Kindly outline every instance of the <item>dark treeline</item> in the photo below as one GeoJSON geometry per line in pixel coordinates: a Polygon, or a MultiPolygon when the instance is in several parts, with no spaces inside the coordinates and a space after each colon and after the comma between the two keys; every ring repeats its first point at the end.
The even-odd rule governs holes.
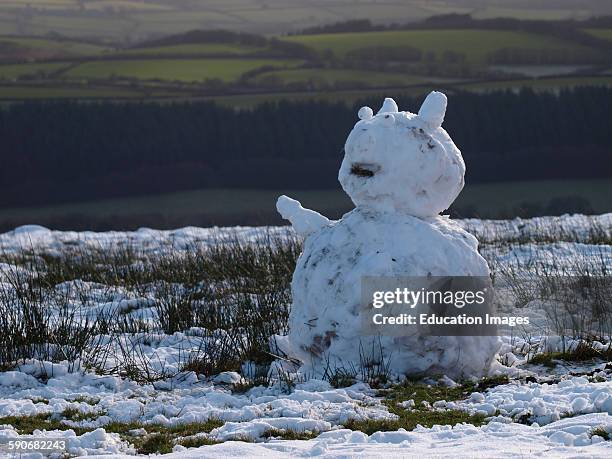
{"type": "Polygon", "coordinates": [[[134,48],[160,47],[193,43],[229,43],[242,44],[252,46],[267,46],[268,40],[264,37],[259,35],[240,32],[236,32],[220,29],[222,30],[193,30],[180,34],[173,35],[143,42],[134,46],[134,48]]]}
{"type": "MultiPolygon", "coordinates": [[[[9,207],[174,191],[187,189],[228,187],[270,189],[287,188],[320,189],[337,187],[337,173],[346,136],[356,121],[357,106],[319,102],[265,104],[248,111],[236,111],[209,103],[139,104],[48,102],[30,102],[11,105],[0,111],[0,137],[2,144],[0,159],[0,206],[9,207]]],[[[612,177],[612,127],[611,123],[612,89],[582,88],[553,95],[528,91],[481,94],[460,93],[451,95],[445,126],[462,151],[468,167],[467,181],[481,182],[541,179],[612,177]]],[[[398,97],[399,108],[417,112],[421,99],[398,97]]],[[[376,110],[382,100],[364,100],[376,110]]]]}
{"type": "MultiPolygon", "coordinates": [[[[373,23],[368,19],[355,19],[317,26],[303,29],[290,35],[306,35],[332,33],[366,32],[373,31],[398,30],[443,29],[481,29],[504,30],[527,30],[537,33],[546,33],[552,30],[564,30],[570,37],[574,30],[579,30],[585,28],[612,28],[612,16],[606,16],[594,17],[581,20],[570,19],[550,20],[522,19],[506,17],[486,18],[480,19],[474,18],[469,14],[450,13],[432,16],[421,21],[405,23],[377,24],[373,23]]],[[[597,41],[589,41],[588,44],[601,43],[600,39],[587,34],[583,37],[590,37],[597,41]]]]}
{"type": "Polygon", "coordinates": [[[237,32],[219,29],[213,30],[192,30],[184,33],[172,35],[158,39],[146,41],[133,46],[132,49],[137,49],[178,45],[186,44],[209,43],[221,43],[243,45],[262,48],[258,55],[262,56],[267,55],[278,55],[315,60],[319,59],[317,53],[313,50],[303,45],[297,43],[282,41],[275,37],[269,38],[259,35],[241,32],[237,32]]]}

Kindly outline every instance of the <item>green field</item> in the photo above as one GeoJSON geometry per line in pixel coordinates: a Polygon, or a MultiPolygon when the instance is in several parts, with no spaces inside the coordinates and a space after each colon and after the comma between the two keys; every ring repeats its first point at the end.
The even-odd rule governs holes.
{"type": "Polygon", "coordinates": [[[93,61],[78,65],[62,75],[67,78],[88,79],[106,79],[116,77],[132,78],[146,80],[163,80],[189,82],[202,81],[208,79],[219,79],[223,81],[235,81],[244,73],[264,66],[285,67],[298,66],[302,61],[287,59],[279,59],[275,60],[267,59],[143,59],[141,60],[115,60],[93,61]]]}
{"type": "Polygon", "coordinates": [[[433,53],[439,58],[447,51],[464,54],[468,62],[477,63],[484,63],[489,54],[503,48],[515,48],[549,50],[561,50],[569,47],[587,53],[594,53],[587,48],[552,37],[523,32],[499,30],[448,30],[419,30],[387,31],[360,33],[344,33],[294,36],[283,38],[287,41],[304,44],[321,52],[329,50],[339,57],[344,57],[348,52],[370,47],[379,47],[408,46],[419,49],[424,53],[433,53]]]}
{"type": "MultiPolygon", "coordinates": [[[[204,221],[224,223],[254,222],[263,223],[276,218],[275,201],[280,194],[286,194],[301,201],[304,206],[321,212],[332,218],[338,218],[353,207],[349,199],[342,190],[259,190],[212,189],[189,191],[150,196],[48,206],[36,208],[0,209],[0,225],[33,223],[44,224],[68,218],[78,218],[80,222],[86,221],[99,222],[122,218],[133,223],[137,227],[142,221],[155,223],[160,226],[172,227],[181,224],[185,225],[207,216],[204,221]]],[[[525,203],[546,205],[551,199],[558,197],[577,196],[585,198],[597,213],[611,212],[612,206],[609,197],[612,193],[612,179],[590,180],[535,181],[467,185],[455,203],[456,208],[474,208],[484,217],[496,216],[501,213],[508,212],[525,203]]]]}
{"type": "Polygon", "coordinates": [[[540,20],[585,19],[595,15],[604,13],[595,13],[581,2],[574,2],[575,6],[572,10],[566,5],[559,7],[558,3],[553,0],[549,3],[549,8],[545,8],[545,2],[532,2],[534,7],[529,7],[524,2],[522,6],[511,7],[511,1],[497,2],[490,6],[486,6],[471,11],[473,17],[486,19],[503,17],[508,18],[540,20]],[[502,2],[506,5],[501,6],[502,2]]]}
{"type": "Polygon", "coordinates": [[[128,88],[97,86],[90,87],[54,86],[38,86],[16,85],[0,86],[0,100],[18,100],[41,99],[112,99],[135,98],[142,99],[146,95],[142,92],[128,88]]]}
{"type": "Polygon", "coordinates": [[[524,203],[544,205],[554,198],[573,196],[582,197],[589,202],[596,213],[603,213],[612,212],[612,202],[609,198],[612,193],[612,179],[590,179],[586,180],[544,180],[480,184],[467,184],[455,202],[457,208],[474,206],[484,218],[501,212],[508,211],[524,203]]]}
{"type": "Polygon", "coordinates": [[[312,100],[343,103],[351,105],[366,98],[382,99],[387,96],[397,97],[401,95],[413,96],[421,96],[433,90],[443,90],[450,94],[456,89],[478,92],[501,90],[514,90],[522,88],[529,88],[539,91],[556,91],[560,89],[584,86],[612,86],[612,75],[608,74],[599,77],[549,78],[538,80],[527,79],[466,83],[441,83],[426,81],[420,83],[418,77],[413,80],[414,86],[401,86],[367,87],[356,89],[323,89],[311,91],[300,91],[264,92],[253,94],[205,96],[191,92],[188,88],[171,88],[155,85],[148,85],[129,89],[124,86],[110,86],[103,84],[59,87],[55,85],[30,86],[21,84],[0,86],[0,100],[51,99],[61,98],[66,99],[112,99],[157,100],[161,102],[168,100],[212,101],[231,108],[248,109],[265,102],[277,102],[285,100],[296,101],[308,101],[312,100]]]}
{"type": "Polygon", "coordinates": [[[417,76],[406,75],[399,73],[394,73],[344,69],[300,68],[302,69],[281,70],[263,73],[257,76],[255,81],[262,83],[273,81],[288,85],[298,83],[307,83],[316,88],[332,86],[337,83],[343,83],[345,84],[354,83],[368,87],[385,86],[406,86],[424,84],[432,81],[432,78],[417,76]]]}
{"type": "MultiPolygon", "coordinates": [[[[438,89],[451,93],[458,90],[481,91],[527,87],[555,91],[561,88],[590,85],[610,85],[609,71],[612,62],[596,48],[587,48],[570,39],[559,39],[554,34],[488,29],[414,29],[406,30],[308,35],[274,35],[281,43],[226,32],[217,36],[199,33],[178,35],[123,47],[56,37],[0,37],[0,100],[63,98],[110,99],[115,91],[118,99],[169,100],[213,100],[236,107],[249,107],[256,103],[287,99],[298,100],[311,99],[339,100],[349,103],[383,91],[389,94],[420,95],[427,90],[438,89]],[[495,56],[504,64],[489,65],[491,54],[507,48],[515,49],[495,56]],[[407,62],[400,62],[408,48],[418,49],[407,62]],[[282,42],[299,43],[304,47],[282,46],[282,42]],[[353,51],[362,51],[361,55],[345,58],[353,51]]],[[[181,0],[171,4],[152,0],[140,9],[141,2],[113,2],[127,16],[157,14],[155,20],[200,21],[199,14],[223,15],[222,11],[233,8],[227,3],[206,11],[191,9],[181,0]]],[[[261,11],[267,14],[302,14],[301,7],[293,9],[275,2],[261,11]]],[[[413,0],[418,9],[435,9],[439,14],[449,7],[443,2],[427,3],[413,0]]],[[[41,5],[72,9],[71,0],[43,1],[41,5]]],[[[231,0],[236,10],[227,17],[239,21],[244,0],[231,0]]],[[[338,0],[340,4],[330,5],[325,14],[344,8],[349,0],[338,0]]],[[[66,20],[63,14],[41,16],[50,21],[66,20]]],[[[97,2],[86,2],[85,9],[99,11],[97,2]]],[[[115,27],[122,28],[124,15],[117,14],[115,27]]],[[[8,17],[0,2],[0,23],[8,17]]],[[[400,6],[382,0],[381,5],[392,9],[400,6]]],[[[364,3],[353,4],[354,9],[370,7],[364,3]]],[[[85,22],[96,19],[97,15],[88,15],[85,22]]],[[[152,21],[142,19],[149,27],[152,21]]]]}
{"type": "Polygon", "coordinates": [[[599,29],[591,28],[589,29],[583,29],[583,30],[596,37],[612,41],[612,29],[599,29]]]}
{"type": "Polygon", "coordinates": [[[196,100],[213,101],[218,104],[231,108],[242,109],[248,109],[265,102],[296,101],[320,101],[332,103],[343,103],[350,106],[367,98],[381,101],[388,96],[398,97],[403,96],[411,96],[416,97],[425,95],[434,90],[444,90],[450,94],[452,86],[447,86],[436,83],[427,83],[406,87],[363,88],[355,89],[330,89],[310,91],[269,92],[265,93],[242,95],[212,96],[197,98],[196,100]]]}
{"type": "Polygon", "coordinates": [[[59,40],[48,38],[35,38],[7,36],[0,36],[0,58],[12,58],[17,51],[21,58],[37,59],[46,58],[89,56],[94,56],[109,51],[107,47],[80,41],[63,40],[59,40]]]}
{"type": "Polygon", "coordinates": [[[123,50],[117,52],[116,55],[128,56],[132,55],[161,56],[200,55],[213,56],[224,56],[228,55],[235,56],[249,56],[266,50],[267,48],[227,43],[193,43],[159,47],[142,47],[123,50]]]}
{"type": "Polygon", "coordinates": [[[504,90],[508,89],[513,90],[524,88],[529,88],[541,91],[548,91],[566,88],[571,88],[585,86],[599,86],[612,87],[612,77],[608,75],[585,77],[562,77],[554,78],[526,79],[495,81],[472,83],[466,83],[457,85],[458,88],[471,91],[480,92],[485,91],[504,90]]]}
{"type": "Polygon", "coordinates": [[[603,86],[612,87],[612,75],[603,75],[599,77],[573,77],[549,78],[536,80],[528,79],[465,83],[436,82],[426,81],[422,84],[416,84],[412,86],[401,86],[395,87],[350,89],[344,90],[336,89],[302,92],[296,91],[242,95],[233,95],[202,98],[202,100],[212,100],[224,106],[242,109],[248,109],[265,102],[277,102],[282,100],[301,101],[313,100],[344,103],[348,105],[352,105],[367,98],[371,99],[380,100],[387,96],[398,97],[402,95],[416,97],[425,95],[433,90],[442,90],[449,94],[456,90],[463,90],[477,92],[482,92],[498,90],[515,90],[523,88],[529,88],[539,91],[546,91],[555,92],[560,89],[587,86],[603,86]]]}
{"type": "Polygon", "coordinates": [[[59,70],[68,66],[68,63],[33,63],[29,64],[0,65],[0,79],[11,80],[26,76],[33,77],[44,77],[59,70]]]}

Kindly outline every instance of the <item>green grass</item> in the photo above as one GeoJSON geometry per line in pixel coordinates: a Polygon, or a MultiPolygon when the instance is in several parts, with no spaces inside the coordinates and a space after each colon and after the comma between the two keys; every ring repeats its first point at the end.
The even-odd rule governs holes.
{"type": "Polygon", "coordinates": [[[208,421],[183,424],[179,424],[169,427],[156,424],[150,424],[144,425],[138,422],[124,423],[114,422],[103,427],[109,433],[117,433],[126,441],[133,444],[139,454],[163,454],[171,452],[173,448],[177,443],[187,447],[193,447],[217,443],[205,437],[195,435],[203,433],[209,433],[214,429],[223,425],[223,422],[215,419],[209,419],[208,421]],[[147,435],[135,437],[129,434],[130,430],[143,428],[147,431],[147,435]]]}
{"type": "Polygon", "coordinates": [[[210,439],[206,437],[199,436],[197,437],[192,437],[178,440],[177,443],[187,448],[196,448],[209,445],[218,444],[219,442],[210,439]]]}
{"type": "Polygon", "coordinates": [[[116,55],[141,55],[164,56],[191,55],[198,55],[215,56],[219,55],[248,56],[265,50],[267,48],[227,43],[193,43],[191,44],[186,44],[158,47],[148,47],[127,49],[118,51],[116,55]]]}
{"type": "Polygon", "coordinates": [[[71,427],[61,422],[60,417],[56,418],[49,414],[36,414],[38,415],[18,416],[10,416],[0,417],[0,425],[11,425],[18,432],[23,435],[30,435],[36,430],[66,430],[73,429],[78,436],[94,429],[87,429],[75,427],[71,427]]]}
{"type": "MultiPolygon", "coordinates": [[[[146,425],[139,422],[131,422],[127,423],[113,422],[102,427],[109,433],[118,433],[123,440],[133,444],[139,454],[169,453],[177,443],[187,447],[193,447],[217,443],[205,437],[195,435],[210,432],[214,429],[223,425],[223,422],[215,419],[210,419],[205,422],[183,424],[167,427],[158,424],[146,425]],[[144,428],[148,434],[136,437],[129,435],[130,430],[144,428]]],[[[26,416],[10,416],[0,417],[0,424],[12,425],[21,435],[31,435],[36,430],[74,430],[78,436],[95,429],[92,428],[82,428],[70,426],[60,421],[65,420],[80,421],[92,419],[92,415],[85,415],[74,409],[67,409],[59,415],[41,414],[26,416]]]]}
{"type": "Polygon", "coordinates": [[[316,88],[333,86],[336,83],[357,83],[361,85],[372,87],[381,86],[405,86],[431,83],[431,78],[407,75],[396,73],[355,70],[349,69],[332,69],[309,68],[305,69],[280,70],[269,72],[258,75],[255,81],[261,83],[268,81],[279,82],[286,85],[298,83],[308,83],[316,88]]]}
{"type": "Polygon", "coordinates": [[[590,433],[590,437],[592,438],[594,436],[598,436],[602,437],[605,441],[610,441],[611,437],[610,438],[610,434],[603,426],[601,427],[597,427],[593,429],[590,433]]]}
{"type": "Polygon", "coordinates": [[[473,391],[481,391],[500,384],[505,384],[509,381],[507,377],[498,377],[496,378],[486,378],[480,381],[478,387],[470,381],[452,388],[444,386],[428,385],[408,381],[404,384],[396,386],[388,390],[382,390],[378,393],[385,397],[384,403],[390,411],[399,417],[395,420],[367,420],[361,421],[351,420],[343,426],[352,430],[358,430],[370,435],[378,431],[393,431],[403,428],[411,431],[419,425],[430,428],[434,425],[455,425],[459,423],[468,423],[478,426],[485,423],[485,415],[471,415],[467,412],[456,410],[447,410],[437,411],[423,405],[423,401],[431,405],[437,401],[444,400],[448,402],[467,398],[473,391]],[[414,400],[415,404],[414,409],[408,410],[397,406],[400,402],[414,400]]]}
{"type": "Polygon", "coordinates": [[[93,61],[78,65],[64,74],[66,78],[89,79],[107,79],[114,76],[147,80],[161,80],[190,82],[203,81],[207,79],[219,79],[225,81],[235,81],[244,73],[263,66],[288,67],[299,65],[301,61],[288,59],[284,60],[262,59],[147,59],[145,60],[117,60],[93,61]]]}
{"type": "Polygon", "coordinates": [[[468,423],[477,426],[484,424],[485,420],[485,416],[481,415],[471,415],[463,411],[456,410],[440,411],[427,411],[423,410],[413,411],[398,410],[399,419],[393,420],[351,420],[344,424],[344,428],[360,431],[368,435],[381,431],[395,431],[401,428],[409,431],[414,429],[419,425],[426,427],[431,427],[435,425],[449,425],[453,426],[460,423],[468,423]]]}
{"type": "Polygon", "coordinates": [[[555,361],[576,362],[580,362],[589,361],[595,359],[608,360],[612,359],[612,346],[603,351],[598,351],[586,343],[581,343],[574,350],[563,352],[547,352],[534,355],[528,362],[534,365],[542,365],[551,368],[555,367],[558,363],[555,361]]]}
{"type": "Polygon", "coordinates": [[[126,423],[115,422],[105,425],[104,427],[107,432],[125,434],[132,430],[140,428],[145,428],[150,433],[166,433],[181,437],[191,436],[200,433],[207,433],[218,427],[221,427],[224,423],[216,419],[210,419],[205,422],[201,422],[178,424],[170,427],[166,427],[158,424],[150,424],[144,425],[138,422],[126,423]]]}
{"type": "Polygon", "coordinates": [[[425,53],[431,52],[439,56],[445,51],[451,51],[465,54],[468,62],[477,63],[484,63],[488,54],[497,50],[509,47],[531,49],[563,49],[568,47],[582,49],[586,52],[593,52],[579,46],[556,38],[525,32],[494,30],[422,30],[388,31],[361,33],[326,34],[285,37],[287,41],[300,43],[321,52],[329,49],[337,56],[344,57],[348,52],[367,47],[386,46],[408,46],[420,49],[425,53]]]}
{"type": "Polygon", "coordinates": [[[310,431],[300,432],[290,429],[271,429],[266,431],[262,434],[262,438],[267,439],[273,438],[285,440],[309,440],[317,437],[321,432],[312,432],[310,431]]]}
{"type": "Polygon", "coordinates": [[[0,65],[0,79],[13,80],[24,76],[45,78],[48,74],[59,71],[59,70],[68,66],[68,63],[30,63],[26,64],[18,64],[0,65]]]}
{"type": "Polygon", "coordinates": [[[125,438],[133,444],[139,454],[144,454],[148,455],[155,454],[166,454],[171,453],[175,444],[172,436],[166,433],[157,433],[142,437],[125,438]]]}

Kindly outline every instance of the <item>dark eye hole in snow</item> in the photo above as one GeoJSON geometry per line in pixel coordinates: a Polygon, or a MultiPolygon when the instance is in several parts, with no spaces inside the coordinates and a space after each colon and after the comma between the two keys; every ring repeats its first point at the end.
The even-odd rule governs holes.
{"type": "Polygon", "coordinates": [[[351,169],[351,174],[356,175],[360,177],[372,177],[380,170],[380,166],[375,164],[361,163],[353,163],[351,169]]]}

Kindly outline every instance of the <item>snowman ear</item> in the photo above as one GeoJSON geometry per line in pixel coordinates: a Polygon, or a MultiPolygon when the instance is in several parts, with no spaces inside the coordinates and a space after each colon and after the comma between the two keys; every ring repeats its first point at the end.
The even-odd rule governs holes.
{"type": "Polygon", "coordinates": [[[382,106],[378,112],[378,114],[385,113],[397,113],[398,111],[398,107],[396,102],[391,98],[385,98],[385,99],[382,106]]]}
{"type": "Polygon", "coordinates": [[[418,112],[419,117],[432,128],[437,128],[441,126],[444,119],[447,103],[447,97],[443,93],[436,91],[432,91],[426,98],[418,112]]]}
{"type": "Polygon", "coordinates": [[[358,116],[360,120],[368,120],[372,118],[373,116],[373,112],[371,108],[367,106],[365,106],[360,108],[358,112],[358,116]]]}

